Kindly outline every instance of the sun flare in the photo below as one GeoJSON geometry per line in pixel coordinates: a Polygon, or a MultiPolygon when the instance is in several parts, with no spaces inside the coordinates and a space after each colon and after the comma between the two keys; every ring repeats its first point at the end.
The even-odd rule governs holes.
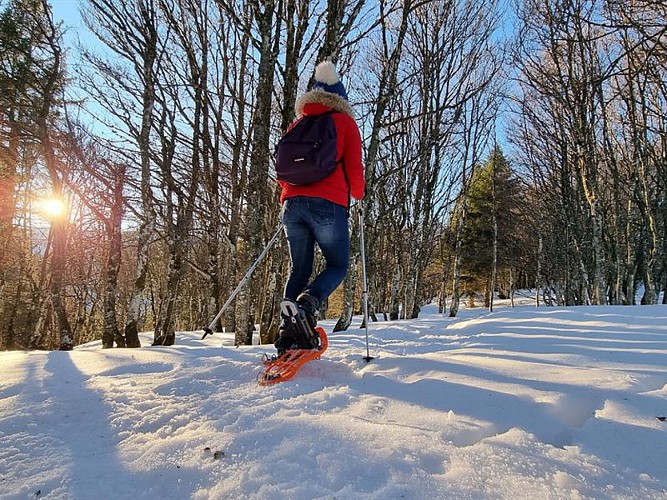
{"type": "Polygon", "coordinates": [[[40,209],[47,217],[52,218],[60,217],[65,213],[66,209],[64,202],[58,198],[47,198],[40,201],[40,209]]]}

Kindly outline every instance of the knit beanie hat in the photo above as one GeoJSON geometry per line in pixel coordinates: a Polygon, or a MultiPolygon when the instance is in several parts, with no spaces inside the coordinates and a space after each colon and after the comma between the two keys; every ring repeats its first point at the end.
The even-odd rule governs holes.
{"type": "Polygon", "coordinates": [[[345,88],[340,80],[340,78],[334,64],[330,61],[324,61],[317,65],[315,72],[315,82],[312,87],[313,90],[321,90],[338,95],[347,101],[348,97],[345,88]]]}

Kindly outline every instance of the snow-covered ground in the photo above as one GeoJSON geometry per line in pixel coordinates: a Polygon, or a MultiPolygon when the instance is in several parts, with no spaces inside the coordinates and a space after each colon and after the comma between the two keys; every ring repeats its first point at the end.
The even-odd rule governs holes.
{"type": "Polygon", "coordinates": [[[97,342],[68,352],[0,352],[0,499],[316,499],[428,499],[667,498],[667,389],[667,306],[550,308],[498,308],[492,315],[481,309],[465,310],[454,320],[426,308],[419,320],[375,323],[370,325],[370,352],[376,358],[367,364],[364,331],[357,329],[330,335],[330,348],[323,359],[309,363],[293,381],[263,388],[256,383],[262,353],[272,352],[271,346],[222,347],[220,334],[200,341],[201,332],[179,333],[175,347],[102,350],[97,342]]]}

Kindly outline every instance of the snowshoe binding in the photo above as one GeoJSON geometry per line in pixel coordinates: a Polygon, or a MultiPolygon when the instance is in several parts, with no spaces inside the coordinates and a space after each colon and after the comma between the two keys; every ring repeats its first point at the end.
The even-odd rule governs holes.
{"type": "Polygon", "coordinates": [[[266,367],[263,373],[261,373],[258,380],[261,385],[269,385],[289,380],[308,362],[314,359],[319,359],[321,355],[328,348],[328,339],[324,330],[320,327],[313,326],[308,313],[296,302],[285,298],[281,303],[281,314],[283,318],[283,323],[280,336],[275,345],[278,351],[276,356],[264,359],[263,363],[266,367]]]}

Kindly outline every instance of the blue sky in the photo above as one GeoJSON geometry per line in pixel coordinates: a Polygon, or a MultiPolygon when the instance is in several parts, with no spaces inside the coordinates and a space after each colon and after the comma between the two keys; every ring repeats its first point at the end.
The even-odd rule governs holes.
{"type": "Polygon", "coordinates": [[[55,22],[62,22],[65,33],[65,39],[66,45],[71,54],[70,63],[73,63],[78,51],[77,45],[82,41],[95,43],[95,39],[84,25],[79,12],[82,4],[82,0],[50,0],[50,1],[55,22]]]}
{"type": "Polygon", "coordinates": [[[51,4],[55,20],[63,21],[67,27],[73,30],[80,31],[82,27],[82,23],[79,14],[79,10],[81,2],[78,0],[51,0],[50,3],[51,4]]]}

